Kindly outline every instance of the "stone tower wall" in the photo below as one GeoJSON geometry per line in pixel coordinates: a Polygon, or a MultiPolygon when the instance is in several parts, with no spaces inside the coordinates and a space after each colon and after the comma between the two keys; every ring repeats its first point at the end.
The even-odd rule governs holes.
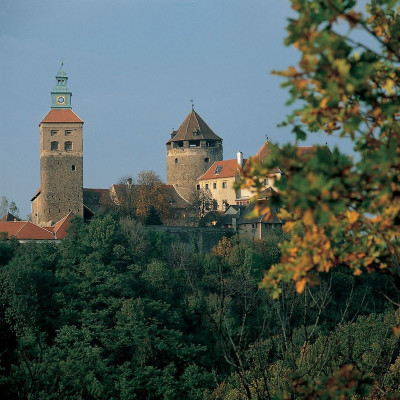
{"type": "Polygon", "coordinates": [[[167,145],[167,184],[174,185],[177,191],[184,199],[190,203],[195,195],[197,182],[198,178],[208,170],[214,161],[219,161],[223,159],[223,154],[222,141],[217,141],[214,147],[207,147],[205,141],[201,141],[200,147],[189,147],[189,141],[183,141],[183,147],[173,147],[174,143],[167,145]]]}
{"type": "Polygon", "coordinates": [[[83,158],[82,123],[43,123],[40,125],[41,145],[41,155],[40,159],[41,177],[41,192],[37,202],[37,216],[33,215],[34,220],[37,220],[40,225],[51,225],[63,218],[70,212],[83,217],[83,158]],[[58,142],[58,150],[52,148],[51,142],[58,142]],[[71,142],[71,147],[66,147],[66,142],[71,142]]]}

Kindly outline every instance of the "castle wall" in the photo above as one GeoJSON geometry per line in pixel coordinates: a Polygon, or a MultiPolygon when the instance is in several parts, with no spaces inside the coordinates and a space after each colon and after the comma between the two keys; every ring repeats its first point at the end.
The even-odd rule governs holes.
{"type": "Polygon", "coordinates": [[[232,237],[234,233],[233,229],[229,228],[203,228],[195,227],[173,226],[166,226],[161,225],[157,226],[146,226],[146,229],[149,229],[159,231],[164,231],[177,237],[180,242],[185,243],[191,251],[195,245],[199,251],[206,254],[211,252],[212,248],[224,237],[232,237]]]}

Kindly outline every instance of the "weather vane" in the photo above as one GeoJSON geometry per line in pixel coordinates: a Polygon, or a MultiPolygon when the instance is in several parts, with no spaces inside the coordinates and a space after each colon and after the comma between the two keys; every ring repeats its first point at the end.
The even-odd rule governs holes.
{"type": "Polygon", "coordinates": [[[60,64],[61,69],[63,66],[63,57],[60,64]]]}
{"type": "Polygon", "coordinates": [[[266,137],[266,141],[269,142],[269,138],[267,133],[265,136],[266,137]]]}
{"type": "Polygon", "coordinates": [[[194,111],[194,102],[192,97],[190,100],[190,101],[192,105],[192,111],[194,111]]]}

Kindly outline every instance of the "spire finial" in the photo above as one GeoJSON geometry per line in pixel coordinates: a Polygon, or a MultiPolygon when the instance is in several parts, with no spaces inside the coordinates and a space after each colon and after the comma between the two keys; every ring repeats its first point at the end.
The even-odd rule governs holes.
{"type": "Polygon", "coordinates": [[[190,100],[192,107],[192,111],[194,111],[194,102],[192,97],[190,100]]]}
{"type": "Polygon", "coordinates": [[[269,142],[269,138],[267,133],[265,136],[266,137],[266,141],[269,142]]]}
{"type": "Polygon", "coordinates": [[[60,64],[60,68],[64,67],[63,66],[63,59],[62,57],[60,64]]]}

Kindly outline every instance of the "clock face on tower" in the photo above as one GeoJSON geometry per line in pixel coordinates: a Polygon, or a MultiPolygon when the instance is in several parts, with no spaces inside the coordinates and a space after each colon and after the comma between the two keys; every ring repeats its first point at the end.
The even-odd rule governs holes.
{"type": "Polygon", "coordinates": [[[63,96],[58,96],[57,101],[58,104],[64,104],[65,102],[65,97],[63,96]]]}

